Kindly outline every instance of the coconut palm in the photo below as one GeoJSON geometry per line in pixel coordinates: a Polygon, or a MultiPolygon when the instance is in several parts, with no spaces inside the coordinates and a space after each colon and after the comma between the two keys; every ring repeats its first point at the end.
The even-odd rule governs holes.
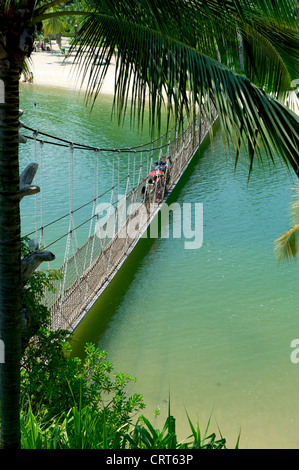
{"type": "Polygon", "coordinates": [[[45,37],[53,35],[56,35],[56,40],[59,48],[62,52],[62,32],[65,32],[68,27],[68,25],[58,17],[48,19],[43,26],[43,30],[44,36],[45,37]]]}
{"type": "Polygon", "coordinates": [[[260,157],[260,150],[263,146],[271,159],[278,155],[297,171],[298,145],[298,117],[293,115],[283,106],[289,94],[292,80],[297,77],[299,68],[297,49],[298,43],[295,1],[279,2],[279,7],[275,6],[277,2],[265,1],[188,1],[172,0],[168,2],[156,1],[131,1],[89,0],[88,3],[96,12],[86,18],[80,32],[81,47],[76,58],[89,77],[89,98],[96,96],[114,51],[117,49],[115,101],[119,115],[125,112],[131,91],[131,110],[133,115],[142,120],[147,92],[151,121],[159,126],[162,106],[165,101],[169,117],[172,112],[176,120],[181,120],[185,112],[195,115],[200,105],[208,118],[210,114],[210,103],[214,102],[226,141],[234,145],[238,156],[241,143],[247,145],[251,169],[254,156],[260,157]],[[96,63],[107,61],[106,67],[99,68],[96,63]],[[87,50],[90,54],[86,61],[87,50]]]}
{"type": "Polygon", "coordinates": [[[52,8],[48,7],[47,11],[48,19],[43,21],[43,31],[44,37],[49,36],[56,36],[56,40],[60,50],[62,50],[62,34],[68,31],[73,30],[76,37],[77,25],[78,19],[72,13],[79,10],[84,11],[84,0],[72,0],[67,2],[64,6],[63,16],[61,16],[61,10],[59,4],[54,5],[52,8]],[[53,14],[58,12],[59,17],[53,14]],[[68,16],[68,10],[70,13],[68,16]]]}
{"type": "Polygon", "coordinates": [[[146,103],[149,107],[151,126],[160,125],[162,108],[166,107],[169,120],[172,114],[180,124],[185,114],[193,123],[199,110],[211,121],[211,103],[215,106],[225,141],[236,148],[236,162],[243,144],[248,148],[250,171],[256,157],[261,158],[261,148],[265,149],[270,162],[282,161],[298,175],[298,117],[285,106],[291,82],[298,77],[298,41],[296,0],[191,0],[85,0],[85,9],[66,11],[62,0],[1,0],[0,5],[0,274],[0,336],[5,344],[5,364],[1,364],[1,442],[3,447],[16,447],[20,446],[19,425],[19,363],[21,351],[21,304],[19,186],[18,145],[19,107],[19,79],[25,60],[31,55],[35,32],[42,30],[42,21],[71,14],[83,17],[78,34],[78,47],[76,60],[84,75],[89,77],[87,100],[92,103],[98,93],[112,58],[116,52],[116,78],[114,108],[121,119],[129,105],[132,117],[142,124],[146,103]]]}

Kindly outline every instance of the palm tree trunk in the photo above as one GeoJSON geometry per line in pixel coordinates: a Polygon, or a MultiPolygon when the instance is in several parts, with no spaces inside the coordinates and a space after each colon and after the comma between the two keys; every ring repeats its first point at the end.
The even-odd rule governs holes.
{"type": "Polygon", "coordinates": [[[59,32],[57,38],[57,43],[60,50],[61,52],[62,50],[62,36],[61,32],[59,32]]]}
{"type": "Polygon", "coordinates": [[[13,57],[11,61],[5,60],[0,60],[0,86],[4,92],[0,93],[0,242],[0,339],[4,342],[5,352],[5,362],[0,365],[0,396],[1,418],[1,447],[8,449],[15,449],[20,447],[20,412],[19,408],[20,394],[20,362],[21,340],[21,311],[20,230],[19,191],[18,136],[19,106],[19,69],[13,57]]]}

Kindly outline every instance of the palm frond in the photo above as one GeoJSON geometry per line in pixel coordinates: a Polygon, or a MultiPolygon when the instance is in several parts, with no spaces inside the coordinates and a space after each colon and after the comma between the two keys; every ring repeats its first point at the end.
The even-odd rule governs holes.
{"type": "MultiPolygon", "coordinates": [[[[84,70],[84,77],[89,76],[89,84],[87,99],[93,101],[99,92],[114,53],[117,51],[115,72],[115,109],[119,116],[123,116],[129,104],[131,115],[142,121],[146,99],[151,117],[151,125],[160,125],[161,110],[166,106],[169,118],[172,113],[177,121],[181,121],[185,113],[192,119],[201,106],[207,117],[211,116],[210,107],[212,102],[218,113],[221,127],[228,141],[233,144],[238,155],[242,144],[248,148],[250,168],[252,168],[254,155],[260,156],[262,147],[266,150],[271,162],[279,158],[298,173],[298,117],[284,106],[276,99],[265,93],[263,89],[256,86],[246,77],[216,58],[224,48],[216,45],[230,45],[230,57],[236,56],[237,36],[236,26],[241,21],[232,21],[228,14],[224,15],[228,25],[229,39],[221,43],[214,12],[205,21],[199,12],[207,17],[212,5],[216,8],[218,1],[204,2],[192,1],[194,17],[190,18],[190,2],[179,2],[183,6],[178,10],[181,14],[179,21],[173,18],[162,25],[162,11],[168,19],[170,15],[169,4],[165,10],[164,3],[158,1],[138,2],[112,2],[108,1],[100,1],[101,6],[105,5],[105,14],[98,12],[92,13],[85,21],[79,33],[81,45],[76,58],[84,70]],[[146,3],[141,15],[140,9],[146,3]],[[106,64],[99,67],[98,63],[106,64]]],[[[289,72],[280,55],[275,53],[275,47],[267,41],[269,60],[278,71],[272,84],[268,81],[269,88],[279,90],[283,75],[289,80],[289,72]],[[277,76],[281,77],[279,84],[277,76]]],[[[270,66],[266,74],[260,73],[263,80],[270,76],[270,66]]],[[[263,65],[263,54],[258,62],[259,70],[263,65]]],[[[178,2],[171,0],[171,7],[178,6],[178,2]]],[[[234,6],[236,2],[228,2],[224,4],[234,6]]],[[[267,39],[263,38],[260,44],[265,44],[267,39]]],[[[257,57],[257,51],[253,52],[253,57],[257,57]]]]}
{"type": "Polygon", "coordinates": [[[299,224],[294,225],[287,231],[275,240],[275,254],[279,265],[284,264],[282,263],[287,263],[294,259],[297,259],[299,248],[299,224]]]}
{"type": "Polygon", "coordinates": [[[294,188],[295,192],[295,193],[293,196],[293,200],[291,204],[290,205],[290,211],[291,223],[292,225],[299,224],[299,184],[296,184],[294,188]]]}
{"type": "Polygon", "coordinates": [[[285,263],[289,262],[293,259],[297,258],[299,250],[299,183],[294,188],[296,191],[293,197],[293,201],[290,205],[291,228],[284,233],[274,241],[275,248],[274,249],[277,260],[279,265],[285,263]]]}

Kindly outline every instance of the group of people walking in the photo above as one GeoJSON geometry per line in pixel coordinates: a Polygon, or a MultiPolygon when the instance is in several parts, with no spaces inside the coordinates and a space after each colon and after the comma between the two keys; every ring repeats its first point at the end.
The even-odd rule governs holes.
{"type": "Polygon", "coordinates": [[[142,186],[141,193],[142,202],[146,202],[149,198],[151,199],[153,195],[155,195],[155,199],[159,199],[163,197],[164,191],[169,181],[170,174],[170,170],[172,165],[172,161],[169,156],[166,161],[167,162],[161,161],[157,161],[154,167],[148,175],[146,179],[146,185],[142,186]]]}
{"type": "Polygon", "coordinates": [[[42,42],[38,41],[39,42],[34,42],[33,49],[34,52],[38,52],[43,51],[51,52],[51,50],[50,46],[45,46],[43,40],[42,42]]]}

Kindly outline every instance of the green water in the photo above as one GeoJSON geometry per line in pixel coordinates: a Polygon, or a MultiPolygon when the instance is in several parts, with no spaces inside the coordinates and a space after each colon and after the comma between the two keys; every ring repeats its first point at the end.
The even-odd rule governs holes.
{"type": "MultiPolygon", "coordinates": [[[[207,139],[173,194],[170,202],[187,203],[202,202],[204,211],[203,246],[196,250],[184,249],[184,240],[171,237],[141,240],[122,269],[75,332],[74,352],[81,355],[85,342],[90,341],[107,350],[116,370],[127,372],[139,380],[129,390],[142,393],[147,405],[145,413],[159,427],[167,414],[169,394],[179,433],[183,437],[189,433],[186,412],[204,428],[211,415],[211,430],[216,431],[218,425],[228,442],[228,447],[233,447],[241,431],[241,448],[299,448],[299,408],[296,394],[299,381],[299,366],[290,361],[290,342],[299,336],[298,265],[294,263],[278,268],[273,253],[273,240],[289,227],[288,210],[292,198],[294,181],[278,166],[277,170],[255,168],[247,186],[247,165],[243,158],[234,173],[234,152],[226,152],[218,132],[213,144],[207,139]],[[160,418],[153,415],[154,409],[160,409],[160,418]]],[[[23,120],[33,127],[39,123],[55,134],[74,135],[74,140],[99,145],[99,141],[122,146],[144,140],[127,125],[122,129],[110,121],[111,102],[102,98],[91,115],[72,92],[47,90],[35,88],[22,90],[22,106],[26,111],[23,120]]],[[[48,160],[50,176],[44,177],[46,216],[50,219],[67,209],[63,164],[67,165],[67,153],[50,150],[48,160]]],[[[83,155],[77,163],[80,172],[76,179],[81,189],[76,193],[76,204],[87,199],[86,189],[92,177],[93,166],[88,155],[83,155]]],[[[22,206],[24,231],[32,227],[33,201],[22,206]]],[[[103,185],[109,176],[109,163],[102,161],[103,185]]],[[[22,149],[22,165],[30,161],[28,152],[22,149]]]]}

